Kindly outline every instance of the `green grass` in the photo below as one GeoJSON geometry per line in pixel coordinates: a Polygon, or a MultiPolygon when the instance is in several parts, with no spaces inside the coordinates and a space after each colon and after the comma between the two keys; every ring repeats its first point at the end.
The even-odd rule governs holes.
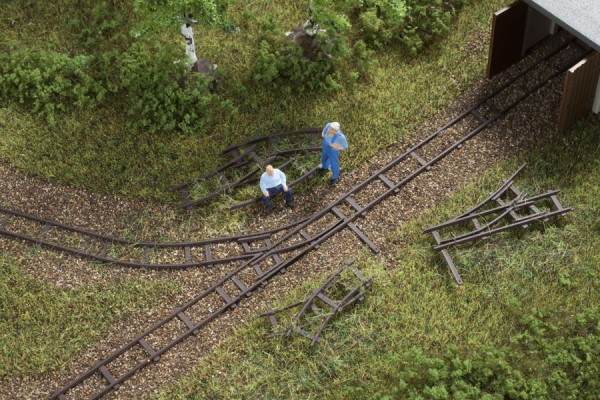
{"type": "Polygon", "coordinates": [[[57,370],[68,364],[78,353],[102,337],[114,323],[156,306],[179,289],[179,285],[173,282],[164,282],[141,279],[131,279],[118,284],[108,284],[90,285],[80,288],[66,290],[51,286],[22,271],[18,261],[7,255],[0,254],[0,379],[14,378],[30,376],[41,376],[57,370]]]}
{"type": "MultiPolygon", "coordinates": [[[[566,135],[553,138],[540,148],[491,170],[429,212],[389,235],[387,240],[398,248],[388,266],[363,255],[359,265],[365,274],[374,274],[376,278],[365,302],[335,319],[323,334],[324,342],[311,349],[306,339],[263,339],[272,330],[266,320],[257,320],[240,330],[224,345],[200,362],[194,373],[160,394],[159,399],[231,399],[274,398],[310,399],[385,398],[462,399],[499,398],[565,398],[592,399],[598,392],[597,378],[600,353],[600,230],[600,161],[597,156],[600,146],[600,124],[597,117],[590,117],[566,135]],[[559,187],[560,202],[577,210],[560,221],[532,227],[526,231],[500,235],[483,243],[452,250],[453,258],[465,283],[457,287],[442,259],[432,248],[432,237],[421,233],[424,227],[443,221],[477,203],[501,183],[501,177],[508,177],[524,159],[530,165],[515,183],[517,187],[532,194],[559,187]]],[[[301,299],[309,289],[320,285],[321,281],[308,283],[278,304],[285,305],[301,299]]]]}
{"type": "MultiPolygon", "coordinates": [[[[389,144],[402,141],[440,108],[459,95],[484,73],[487,47],[472,45],[489,32],[490,13],[506,4],[505,0],[477,1],[465,8],[453,24],[451,34],[415,58],[396,46],[384,47],[373,56],[380,65],[372,70],[372,78],[360,81],[330,94],[308,94],[296,97],[262,87],[251,80],[250,71],[257,52],[258,20],[274,12],[279,28],[286,30],[305,20],[305,5],[291,1],[277,2],[256,1],[249,4],[233,1],[228,16],[243,29],[232,34],[210,27],[196,29],[197,52],[219,65],[223,75],[219,98],[230,100],[236,111],[232,113],[220,107],[213,110],[212,123],[207,129],[190,135],[154,134],[126,127],[127,118],[118,99],[94,109],[74,109],[59,116],[55,129],[48,128],[43,118],[36,118],[17,105],[0,102],[0,120],[4,121],[0,130],[0,158],[31,174],[46,177],[66,184],[155,201],[176,201],[178,196],[168,190],[174,184],[189,180],[223,163],[218,151],[229,145],[264,134],[280,131],[323,126],[327,121],[339,120],[352,148],[342,158],[345,168],[356,168],[389,144]]],[[[31,47],[77,52],[74,33],[63,27],[64,21],[74,17],[68,6],[69,1],[63,0],[55,8],[38,5],[22,8],[12,3],[6,6],[8,18],[0,21],[3,41],[18,40],[31,47]],[[31,21],[20,34],[16,31],[23,21],[31,21]],[[33,28],[41,25],[45,27],[39,32],[33,28]]],[[[174,41],[180,36],[173,32],[174,41]]]]}

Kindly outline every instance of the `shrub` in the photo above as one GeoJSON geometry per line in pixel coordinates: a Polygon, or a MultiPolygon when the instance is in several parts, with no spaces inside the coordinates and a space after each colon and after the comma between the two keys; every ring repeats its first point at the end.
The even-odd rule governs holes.
{"type": "Polygon", "coordinates": [[[415,54],[449,30],[448,26],[452,18],[461,7],[466,4],[467,0],[359,0],[348,2],[345,7],[344,12],[353,17],[353,22],[357,31],[363,36],[365,41],[371,45],[376,47],[398,41],[404,44],[408,50],[415,54]]]}
{"type": "Polygon", "coordinates": [[[329,91],[340,87],[341,74],[338,68],[340,62],[348,58],[350,53],[343,37],[330,32],[317,34],[315,38],[316,43],[315,50],[310,54],[295,42],[285,37],[284,33],[277,30],[268,22],[262,24],[263,36],[260,42],[260,47],[252,75],[255,82],[264,83],[289,93],[293,92],[300,93],[307,91],[329,91]]]}
{"type": "Polygon", "coordinates": [[[77,18],[70,19],[68,26],[77,43],[74,51],[81,54],[74,56],[48,50],[23,49],[14,45],[3,45],[9,50],[0,54],[0,94],[3,99],[20,103],[36,114],[46,118],[50,126],[54,126],[59,112],[72,107],[95,106],[109,100],[118,108],[127,110],[133,126],[155,132],[176,130],[189,131],[192,127],[201,128],[204,123],[206,109],[213,98],[209,91],[211,79],[199,74],[190,74],[180,59],[184,56],[182,46],[162,45],[130,36],[128,32],[130,28],[120,8],[131,8],[125,4],[104,1],[97,3],[91,0],[83,0],[77,18]],[[181,89],[178,83],[181,79],[185,80],[185,87],[181,89]]]}
{"type": "Polygon", "coordinates": [[[17,102],[30,109],[35,114],[45,117],[52,127],[55,123],[55,112],[74,106],[79,107],[95,105],[103,99],[107,90],[97,83],[90,72],[92,57],[82,55],[71,57],[67,55],[50,51],[30,50],[13,48],[8,53],[0,55],[0,97],[17,102]]]}
{"type": "Polygon", "coordinates": [[[600,365],[597,360],[600,355],[600,313],[597,308],[591,307],[574,317],[575,321],[566,327],[553,324],[550,317],[535,310],[521,320],[523,333],[517,337],[510,347],[496,348],[486,344],[465,355],[452,345],[442,356],[431,356],[416,348],[402,354],[389,356],[389,373],[386,378],[391,384],[389,390],[374,397],[382,399],[401,398],[444,399],[531,399],[559,398],[564,399],[592,399],[600,390],[600,385],[596,379],[600,371],[600,365]],[[515,351],[515,346],[521,347],[522,351],[515,351]]]}
{"type": "Polygon", "coordinates": [[[115,6],[110,6],[104,1],[97,4],[91,0],[87,0],[77,17],[70,21],[69,25],[82,51],[92,57],[93,61],[95,79],[110,92],[116,92],[119,88],[118,75],[114,70],[120,57],[127,49],[131,40],[128,31],[129,27],[123,17],[122,12],[115,12],[115,6]]]}
{"type": "Polygon", "coordinates": [[[209,90],[212,79],[202,74],[188,72],[184,62],[177,62],[175,50],[167,46],[151,45],[140,43],[134,43],[122,56],[119,62],[120,89],[127,98],[129,115],[134,116],[133,125],[154,132],[162,130],[169,131],[177,129],[187,132],[193,127],[200,128],[205,122],[205,112],[213,97],[209,90]],[[181,88],[177,81],[182,76],[185,81],[185,87],[181,88]]]}

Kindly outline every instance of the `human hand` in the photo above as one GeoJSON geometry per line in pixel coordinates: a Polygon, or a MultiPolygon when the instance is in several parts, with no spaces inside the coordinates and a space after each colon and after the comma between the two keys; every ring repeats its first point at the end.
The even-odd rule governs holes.
{"type": "Polygon", "coordinates": [[[263,192],[263,193],[265,197],[269,197],[269,193],[270,192],[267,191],[263,192]]]}
{"type": "Polygon", "coordinates": [[[288,186],[287,185],[283,185],[283,189],[286,193],[288,190],[288,186]]]}

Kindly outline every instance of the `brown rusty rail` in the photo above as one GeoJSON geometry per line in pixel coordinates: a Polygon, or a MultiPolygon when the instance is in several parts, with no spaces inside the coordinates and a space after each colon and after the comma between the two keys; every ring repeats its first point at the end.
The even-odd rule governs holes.
{"type": "MultiPolygon", "coordinates": [[[[312,153],[320,151],[321,147],[316,145],[320,137],[318,128],[304,130],[274,133],[231,146],[225,149],[222,154],[231,157],[230,161],[213,171],[188,182],[175,185],[172,190],[181,192],[183,202],[179,208],[188,209],[207,202],[222,194],[229,193],[234,189],[246,183],[252,178],[256,178],[267,164],[277,163],[276,167],[282,169],[294,163],[294,156],[307,153],[312,153]],[[308,137],[313,146],[291,148],[275,151],[265,156],[258,156],[256,147],[260,145],[271,145],[283,139],[308,137]],[[191,187],[209,179],[218,179],[222,187],[198,199],[193,199],[190,193],[191,187]],[[242,172],[244,176],[233,181],[225,175],[234,172],[242,172]],[[247,171],[248,167],[253,164],[258,164],[257,168],[247,171]]],[[[309,177],[303,176],[303,180],[309,177]]]]}
{"type": "MultiPolygon", "coordinates": [[[[367,278],[352,264],[355,262],[349,262],[327,279],[325,283],[315,290],[302,301],[275,310],[270,309],[260,314],[259,317],[267,317],[275,330],[280,325],[275,316],[279,313],[304,304],[302,308],[295,316],[283,335],[288,339],[292,333],[296,333],[311,340],[310,346],[313,346],[320,341],[320,335],[327,324],[333,317],[341,312],[348,307],[356,302],[363,301],[366,291],[369,290],[373,277],[367,278]],[[334,296],[329,293],[329,289],[338,281],[343,272],[349,269],[354,274],[355,278],[359,281],[357,285],[346,291],[341,299],[336,299],[340,295],[334,296]],[[314,334],[310,334],[305,326],[301,322],[305,314],[311,310],[318,316],[322,316],[321,310],[317,307],[317,303],[329,310],[322,319],[314,334]]],[[[272,334],[267,337],[273,337],[277,334],[272,334]]]]}
{"type": "Polygon", "coordinates": [[[531,223],[539,221],[547,221],[555,217],[564,215],[572,210],[572,208],[564,208],[556,196],[560,191],[554,190],[531,197],[520,191],[514,187],[514,179],[525,167],[525,163],[509,179],[504,180],[504,184],[486,199],[466,212],[440,224],[425,229],[422,233],[431,233],[436,243],[433,249],[441,252],[457,283],[462,284],[463,282],[449,252],[449,248],[465,243],[487,238],[495,234],[519,228],[527,228],[531,223]],[[439,231],[463,225],[474,226],[474,229],[443,239],[439,231]],[[550,203],[553,210],[549,211],[543,211],[539,208],[542,202],[550,203]],[[485,224],[481,224],[481,219],[491,215],[496,215],[493,219],[485,224]],[[491,208],[481,211],[486,206],[491,208]]]}
{"type": "Polygon", "coordinates": [[[88,230],[59,223],[14,210],[0,207],[0,234],[34,244],[86,258],[127,267],[161,269],[183,269],[195,267],[209,267],[213,265],[224,264],[250,259],[269,245],[276,234],[292,228],[307,219],[299,220],[278,228],[249,234],[208,239],[199,241],[170,243],[154,242],[138,242],[101,234],[88,230]],[[233,255],[222,257],[216,256],[218,245],[230,245],[233,255]],[[169,263],[152,262],[153,259],[162,259],[168,257],[180,260],[169,263]],[[24,232],[23,225],[27,226],[24,232]]]}

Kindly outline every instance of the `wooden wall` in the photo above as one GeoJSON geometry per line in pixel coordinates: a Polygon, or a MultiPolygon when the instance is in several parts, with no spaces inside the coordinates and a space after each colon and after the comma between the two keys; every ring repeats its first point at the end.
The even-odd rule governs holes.
{"type": "Polygon", "coordinates": [[[487,72],[489,78],[503,71],[512,65],[518,62],[522,57],[522,52],[526,29],[527,17],[529,6],[522,1],[517,1],[510,6],[496,12],[493,17],[487,72]]]}
{"type": "Polygon", "coordinates": [[[563,133],[569,129],[577,120],[588,114],[592,111],[593,106],[600,73],[600,53],[595,52],[574,66],[567,72],[558,123],[558,132],[563,133]]]}

